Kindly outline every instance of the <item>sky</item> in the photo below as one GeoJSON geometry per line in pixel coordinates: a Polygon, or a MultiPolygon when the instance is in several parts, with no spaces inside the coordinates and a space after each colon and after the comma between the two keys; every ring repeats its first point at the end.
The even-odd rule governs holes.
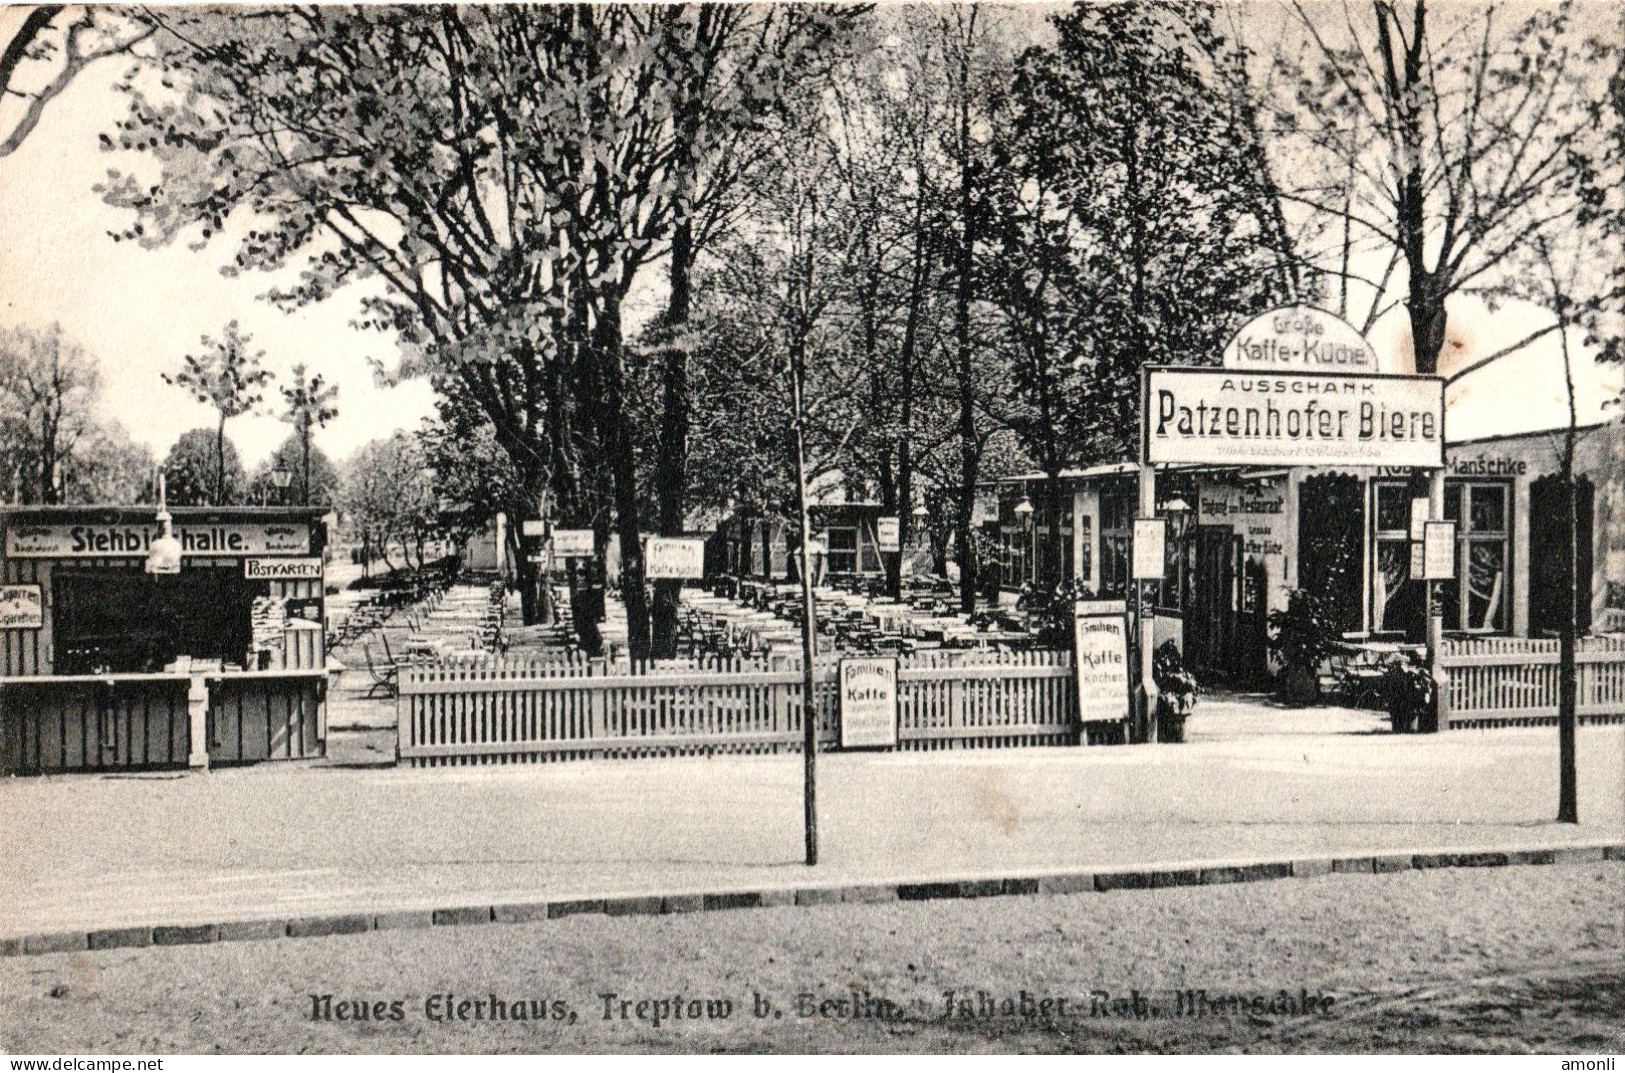
{"type": "MultiPolygon", "coordinates": [[[[55,322],[100,360],[104,385],[102,411],[160,456],[187,429],[214,424],[213,411],[160,379],[233,318],[251,335],[281,383],[291,383],[290,368],[301,361],[340,387],[339,417],[317,435],[317,444],[333,458],[343,458],[368,440],[415,427],[433,412],[432,392],[422,380],[388,388],[375,383],[369,357],[392,361],[394,347],[388,337],[351,328],[357,298],[350,292],[288,315],[257,299],[275,280],[262,275],[226,279],[218,269],[230,256],[229,233],[196,253],[183,243],[155,251],[113,241],[106,233],[128,225],[128,215],[103,205],[91,189],[113,167],[130,167],[119,154],[101,152],[96,137],[124,113],[124,100],[109,87],[122,69],[112,62],[90,67],[47,111],[41,124],[17,152],[0,160],[0,325],[43,328],[55,322]]],[[[1450,435],[1455,439],[1552,427],[1566,420],[1560,347],[1552,337],[1464,380],[1450,391],[1450,435]]],[[[1442,373],[1473,363],[1541,324],[1539,311],[1514,307],[1495,313],[1470,300],[1454,307],[1442,373]]],[[[250,465],[266,457],[290,432],[275,416],[244,416],[229,423],[227,431],[250,465]]],[[[1582,421],[1604,417],[1602,404],[1619,393],[1620,369],[1600,369],[1582,352],[1579,373],[1582,421]]],[[[1371,333],[1373,345],[1396,372],[1407,329],[1400,311],[1380,320],[1371,333]]],[[[633,326],[659,305],[658,284],[649,283],[634,293],[628,319],[633,326]]],[[[0,38],[7,37],[16,8],[0,10],[0,38]]]]}

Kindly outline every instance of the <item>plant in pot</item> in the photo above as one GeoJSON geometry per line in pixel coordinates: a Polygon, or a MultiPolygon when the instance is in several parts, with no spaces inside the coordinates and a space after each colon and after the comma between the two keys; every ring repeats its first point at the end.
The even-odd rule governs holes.
{"type": "Polygon", "coordinates": [[[1301,706],[1313,704],[1319,700],[1318,672],[1321,661],[1334,650],[1335,626],[1326,603],[1320,596],[1307,590],[1298,589],[1290,591],[1286,608],[1269,613],[1267,620],[1269,652],[1282,666],[1282,697],[1289,703],[1301,706]]]}
{"type": "Polygon", "coordinates": [[[1158,741],[1178,744],[1184,741],[1185,720],[1194,709],[1199,689],[1195,676],[1184,667],[1180,651],[1171,639],[1157,647],[1153,657],[1152,674],[1158,690],[1157,721],[1158,741]]]}
{"type": "Polygon", "coordinates": [[[1389,663],[1383,676],[1391,728],[1394,733],[1429,732],[1437,729],[1437,696],[1436,685],[1430,670],[1418,654],[1410,654],[1389,663]]]}

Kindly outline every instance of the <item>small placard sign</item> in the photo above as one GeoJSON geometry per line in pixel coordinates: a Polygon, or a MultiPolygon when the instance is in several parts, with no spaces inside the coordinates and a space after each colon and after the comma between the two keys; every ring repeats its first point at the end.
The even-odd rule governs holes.
{"type": "Polygon", "coordinates": [[[1410,502],[1409,538],[1413,541],[1422,541],[1424,537],[1424,527],[1430,519],[1430,502],[1428,498],[1413,498],[1410,502]]]}
{"type": "Polygon", "coordinates": [[[0,585],[0,629],[43,629],[43,605],[42,586],[37,584],[0,585]]]}
{"type": "Polygon", "coordinates": [[[1166,566],[1165,548],[1166,536],[1166,521],[1161,518],[1136,518],[1134,522],[1132,553],[1133,576],[1134,580],[1160,580],[1164,577],[1166,566]]]}
{"type": "Polygon", "coordinates": [[[849,658],[839,661],[840,743],[842,748],[893,748],[898,742],[897,659],[893,658],[849,658]]]}
{"type": "Polygon", "coordinates": [[[299,557],[270,559],[250,558],[244,559],[244,577],[248,580],[320,580],[323,575],[323,560],[319,557],[299,557]]]}
{"type": "Polygon", "coordinates": [[[704,541],[695,539],[648,537],[645,548],[645,577],[651,580],[664,579],[696,579],[704,577],[704,541]]]}
{"type": "Polygon", "coordinates": [[[529,538],[539,538],[546,536],[546,524],[543,520],[530,519],[521,521],[521,536],[529,538]]]}
{"type": "Polygon", "coordinates": [[[595,532],[590,529],[554,529],[552,536],[552,549],[555,556],[561,558],[590,558],[595,552],[595,532]]]}
{"type": "Polygon", "coordinates": [[[1423,561],[1423,576],[1428,580],[1450,580],[1455,577],[1456,525],[1453,521],[1429,521],[1425,527],[1423,561]]]}
{"type": "Polygon", "coordinates": [[[1424,545],[1421,539],[1410,543],[1409,579],[1414,580],[1423,580],[1425,576],[1425,562],[1424,545]]]}
{"type": "Polygon", "coordinates": [[[900,527],[900,516],[880,516],[876,520],[877,543],[879,552],[896,552],[901,550],[900,527]]]}
{"type": "Polygon", "coordinates": [[[1130,709],[1130,674],[1129,670],[1127,616],[1120,611],[1106,614],[1079,613],[1075,618],[1075,654],[1080,722],[1127,719],[1130,709]]]}

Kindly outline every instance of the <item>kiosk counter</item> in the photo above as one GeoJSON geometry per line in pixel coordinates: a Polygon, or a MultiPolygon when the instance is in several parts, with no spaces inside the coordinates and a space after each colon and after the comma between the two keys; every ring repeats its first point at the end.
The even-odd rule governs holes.
{"type": "Polygon", "coordinates": [[[0,507],[0,773],[19,774],[188,767],[322,756],[325,750],[326,644],[324,629],[323,558],[325,508],[171,508],[173,537],[180,543],[179,571],[161,572],[164,557],[153,552],[164,532],[155,506],[107,507],[0,507]]]}

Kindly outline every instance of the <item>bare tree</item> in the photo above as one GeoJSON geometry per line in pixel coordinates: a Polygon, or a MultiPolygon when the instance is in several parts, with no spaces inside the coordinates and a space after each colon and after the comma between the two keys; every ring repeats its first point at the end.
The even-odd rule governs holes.
{"type": "MultiPolygon", "coordinates": [[[[1453,297],[1491,290],[1538,238],[1565,225],[1550,196],[1563,182],[1575,144],[1587,135],[1581,35],[1577,7],[1446,6],[1436,10],[1425,0],[1373,0],[1369,8],[1346,1],[1340,19],[1327,17],[1328,8],[1291,1],[1309,58],[1297,60],[1298,41],[1277,62],[1296,67],[1289,102],[1278,109],[1277,158],[1295,180],[1281,195],[1343,236],[1336,250],[1320,250],[1316,271],[1367,285],[1372,303],[1368,325],[1399,300],[1407,310],[1416,372],[1434,374],[1446,336],[1446,305],[1453,297]],[[1362,256],[1387,268],[1379,275],[1349,267],[1362,256]],[[1404,270],[1402,298],[1388,296],[1396,267],[1404,270]]],[[[1507,348],[1516,349],[1556,329],[1547,327],[1507,348]]]]}
{"type": "Polygon", "coordinates": [[[64,468],[80,441],[94,426],[91,408],[100,383],[96,360],[65,336],[58,324],[43,332],[15,329],[0,332],[0,447],[11,468],[15,491],[24,502],[56,503],[62,500],[64,468]]]}

